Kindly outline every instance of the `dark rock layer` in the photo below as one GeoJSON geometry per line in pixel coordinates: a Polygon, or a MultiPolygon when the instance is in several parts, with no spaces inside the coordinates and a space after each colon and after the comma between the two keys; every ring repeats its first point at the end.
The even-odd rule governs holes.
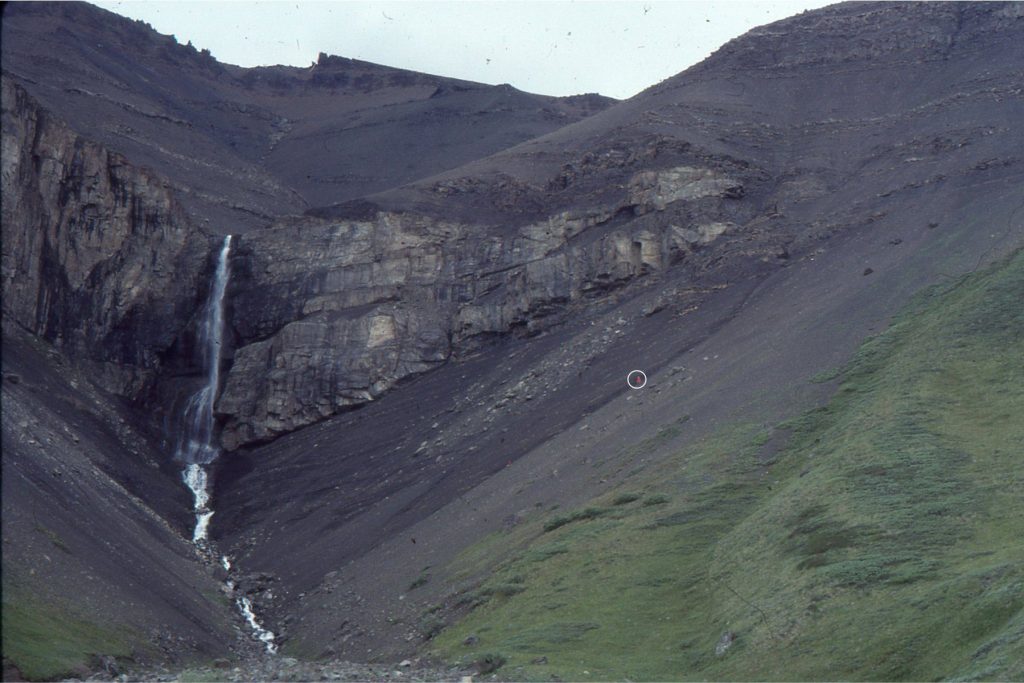
{"type": "Polygon", "coordinates": [[[39,107],[23,88],[5,77],[3,81],[3,309],[5,319],[48,341],[76,360],[89,364],[107,389],[133,399],[141,399],[151,387],[177,337],[188,325],[203,296],[212,241],[193,227],[164,181],[128,162],[125,158],[77,135],[56,117],[39,107]]]}

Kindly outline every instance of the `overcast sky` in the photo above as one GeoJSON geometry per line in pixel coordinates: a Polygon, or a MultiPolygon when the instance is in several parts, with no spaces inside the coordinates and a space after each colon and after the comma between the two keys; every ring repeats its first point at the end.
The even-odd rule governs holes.
{"type": "Polygon", "coordinates": [[[307,66],[322,52],[413,70],[492,84],[508,83],[522,90],[549,95],[568,95],[592,92],[624,99],[702,60],[722,44],[756,26],[831,3],[793,0],[755,2],[735,0],[727,2],[619,1],[567,1],[503,2],[495,1],[319,2],[140,2],[136,0],[103,0],[94,4],[134,19],[147,21],[158,31],[212,52],[219,61],[245,66],[280,64],[307,66]]]}

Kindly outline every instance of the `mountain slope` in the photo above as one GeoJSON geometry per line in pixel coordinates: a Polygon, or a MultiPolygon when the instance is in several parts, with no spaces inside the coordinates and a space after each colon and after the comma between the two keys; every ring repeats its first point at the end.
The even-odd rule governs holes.
{"type": "Polygon", "coordinates": [[[490,86],[417,73],[325,55],[308,68],[270,67],[247,69],[224,64],[145,25],[83,3],[8,4],[3,11],[3,68],[47,108],[60,114],[79,133],[160,173],[175,185],[192,217],[220,235],[255,228],[273,217],[378,191],[453,167],[555,129],[608,106],[612,100],[598,96],[555,98],[524,93],[507,86],[490,86]]]}
{"type": "MultiPolygon", "coordinates": [[[[1024,22],[1014,5],[854,5],[815,12],[743,39],[708,62],[587,120],[435,177],[368,197],[366,202],[324,208],[308,219],[283,221],[239,241],[238,350],[220,409],[226,416],[225,444],[230,448],[260,441],[375,398],[399,381],[505,334],[539,334],[616,289],[682,268],[694,280],[712,270],[760,262],[782,268],[790,254],[807,254],[835,235],[880,220],[908,202],[977,183],[998,185],[1020,174],[1021,65],[1024,61],[1024,22]],[[792,33],[801,59],[791,59],[781,47],[792,33]],[[819,24],[832,26],[840,50],[820,36],[819,24]],[[769,69],[758,55],[767,51],[783,56],[769,69]],[[864,44],[847,45],[840,36],[864,34],[864,44]],[[278,374],[261,371],[271,361],[280,364],[278,374]],[[332,351],[347,339],[342,357],[332,351]]],[[[923,204],[929,222],[943,223],[942,214],[923,204]]]]}
{"type": "Polygon", "coordinates": [[[517,679],[715,679],[1018,679],[1024,672],[1024,582],[1024,498],[1016,447],[1024,438],[1024,384],[1019,360],[1024,354],[1024,253],[996,266],[927,291],[839,371],[837,392],[828,405],[770,429],[744,422],[724,425],[574,512],[542,515],[523,529],[499,534],[452,563],[464,572],[489,544],[515,545],[514,555],[467,600],[471,613],[456,626],[442,633],[434,646],[445,658],[481,661],[489,653],[508,658],[509,675],[517,679]]]}
{"type": "MultiPolygon", "coordinates": [[[[216,412],[225,451],[214,467],[214,548],[231,557],[237,595],[247,595],[288,656],[391,662],[430,652],[492,668],[500,655],[528,675],[764,678],[763,660],[784,642],[796,645],[774,677],[937,676],[952,671],[1011,674],[1017,613],[990,606],[990,599],[1019,610],[1012,570],[1019,516],[1011,488],[991,485],[959,452],[1003,474],[1017,395],[998,373],[1008,361],[992,340],[1002,328],[1014,344],[1016,319],[998,302],[1016,295],[1020,258],[908,313],[871,355],[852,361],[841,392],[827,378],[922,291],[1008,257],[1023,247],[1024,12],[1015,4],[856,3],[834,6],[752,31],[701,64],[629,100],[555,131],[551,112],[597,110],[602,102],[552,100],[327,57],[308,69],[233,69],[132,25],[78,5],[17,8],[4,24],[4,132],[4,336],[28,332],[113,396],[105,423],[124,421],[150,436],[141,456],[155,462],[174,440],[182,400],[197,384],[196,311],[208,292],[217,232],[234,231],[216,412]],[[815,622],[853,637],[875,632],[875,599],[927,610],[933,626],[960,604],[940,591],[976,590],[975,571],[983,571],[982,612],[958,611],[970,642],[955,649],[944,629],[918,630],[892,618],[894,649],[862,637],[865,655],[833,652],[815,622]],[[393,157],[378,167],[370,146],[430,129],[445,147],[483,113],[486,144],[440,153],[436,167],[393,157]],[[997,539],[977,535],[936,542],[951,529],[949,506],[972,510],[959,526],[990,521],[1004,555],[967,557],[997,539]],[[977,379],[948,351],[961,342],[978,351],[977,379]],[[822,587],[825,616],[803,615],[811,583],[822,587]],[[931,506],[894,485],[909,480],[949,504],[931,506]],[[935,400],[933,379],[965,394],[960,407],[935,400]],[[650,378],[643,391],[623,384],[635,368],[650,378]],[[726,630],[738,636],[721,658],[712,651],[726,630]],[[847,468],[860,451],[877,461],[865,471],[847,468]],[[1007,517],[976,504],[1001,495],[1007,517]],[[994,430],[965,445],[951,429],[980,432],[994,430]],[[978,409],[983,384],[1004,392],[978,409]],[[45,46],[67,40],[73,64],[45,46]],[[510,128],[534,139],[506,148],[510,128]],[[963,328],[964,311],[977,303],[979,318],[963,328]],[[671,599],[690,589],[692,612],[671,599]],[[628,597],[646,605],[635,613],[620,609],[628,597]],[[685,635],[659,628],[667,615],[685,635]]],[[[57,536],[20,525],[12,547],[33,550],[73,532],[83,545],[57,563],[68,576],[102,570],[104,589],[78,597],[113,601],[113,574],[79,516],[42,523],[57,536]]],[[[171,654],[226,652],[233,632],[216,605],[191,602],[214,577],[196,554],[182,568],[185,615],[212,633],[209,651],[178,641],[171,654]]],[[[172,465],[102,523],[112,529],[187,513],[172,465]]],[[[57,446],[32,459],[26,429],[5,419],[4,434],[21,455],[3,463],[37,478],[66,455],[57,446]]],[[[95,457],[119,464],[107,476],[88,479],[90,496],[135,477],[130,452],[103,442],[95,457]]],[[[170,523],[171,536],[137,534],[158,563],[180,550],[184,524],[170,523]]],[[[20,514],[34,499],[18,491],[3,495],[20,514]]],[[[46,413],[45,390],[27,405],[46,413]]]]}
{"type": "Polygon", "coordinates": [[[240,563],[281,577],[266,616],[277,625],[288,615],[286,650],[309,657],[329,648],[351,657],[404,657],[425,634],[423,611],[440,604],[451,610],[515,545],[502,531],[544,517],[552,505],[572,510],[641,467],[658,477],[663,459],[730,423],[770,425],[809,409],[828,396],[829,387],[809,380],[845,362],[862,339],[885,328],[888,318],[921,287],[969,269],[1024,243],[1019,183],[1010,177],[1001,187],[971,184],[918,195],[943,221],[935,228],[920,216],[919,202],[909,203],[804,255],[792,254],[785,268],[731,266],[697,278],[684,271],[620,293],[536,339],[507,342],[431,372],[362,408],[224,459],[216,494],[222,508],[213,533],[240,563]],[[471,573],[446,568],[452,558],[488,534],[499,534],[471,573]],[[623,381],[632,368],[646,371],[650,382],[642,392],[630,392],[623,381]],[[410,590],[425,573],[430,581],[410,590]]]}
{"type": "Polygon", "coordinates": [[[177,472],[141,419],[44,343],[6,325],[3,350],[3,648],[5,680],[48,680],[106,670],[116,674],[127,664],[184,663],[214,659],[236,647],[236,616],[213,570],[197,561],[194,548],[187,541],[189,497],[177,478],[177,472]]]}
{"type": "Polygon", "coordinates": [[[834,7],[754,32],[722,53],[761,54],[761,41],[815,40],[793,64],[780,49],[778,65],[723,63],[721,56],[586,121],[438,177],[370,198],[384,209],[374,218],[346,219],[345,208],[240,240],[239,282],[254,298],[239,292],[236,311],[247,326],[222,401],[228,441],[241,447],[224,461],[216,492],[222,508],[213,533],[242,563],[281,577],[266,614],[278,627],[288,618],[286,649],[312,657],[329,650],[353,657],[401,657],[458,611],[454,605],[509,552],[508,543],[495,543],[471,574],[444,567],[473,541],[537,518],[553,505],[570,509],[613,487],[635,467],[655,468],[676,451],[730,423],[775,424],[827,399],[828,388],[808,380],[842,363],[919,289],[1007,254],[1023,242],[1020,156],[1024,143],[1014,122],[1022,113],[1019,37],[1024,24],[1011,5],[856,5],[834,7]],[[263,445],[237,425],[318,423],[263,445]],[[851,52],[815,38],[822,23],[842,35],[867,35],[851,52]],[[631,369],[644,369],[651,380],[643,392],[631,394],[622,382],[631,369]],[[295,275],[274,270],[287,252],[315,268],[295,275]],[[937,27],[922,44],[888,36],[914,33],[919,23],[937,27]],[[409,378],[414,362],[437,366],[422,378],[409,378]],[[318,251],[295,252],[299,234],[311,238],[318,251]],[[381,346],[369,344],[375,324],[388,331],[381,346]],[[290,302],[287,310],[255,307],[268,299],[290,302]],[[362,409],[325,420],[324,413],[354,405],[362,409]],[[948,45],[956,30],[974,38],[948,45]],[[340,344],[346,339],[344,357],[324,351],[340,344]],[[382,378],[398,388],[375,394],[382,378]],[[436,329],[452,315],[451,336],[436,329]],[[758,104],[771,91],[776,108],[758,104]],[[442,605],[429,621],[423,611],[442,605]]]}

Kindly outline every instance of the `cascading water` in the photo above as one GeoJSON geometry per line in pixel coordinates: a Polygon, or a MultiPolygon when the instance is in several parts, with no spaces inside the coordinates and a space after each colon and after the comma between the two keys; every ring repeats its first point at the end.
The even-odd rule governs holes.
{"type": "Polygon", "coordinates": [[[242,596],[236,600],[236,604],[242,613],[256,638],[265,644],[267,651],[271,654],[277,654],[277,646],[274,641],[275,636],[273,632],[267,630],[262,627],[253,611],[253,606],[251,601],[248,597],[242,596]]]}
{"type": "MultiPolygon", "coordinates": [[[[224,240],[220,253],[212,289],[199,330],[199,341],[203,365],[207,372],[207,380],[204,386],[188,399],[183,416],[183,429],[174,457],[185,464],[182,476],[184,482],[193,494],[196,519],[193,535],[193,543],[208,556],[212,553],[208,538],[208,528],[211,517],[209,482],[206,467],[220,455],[214,439],[214,403],[218,393],[220,378],[220,363],[223,333],[224,298],[230,274],[228,263],[233,238],[229,235],[224,240]]],[[[272,632],[262,627],[255,614],[251,600],[246,596],[236,598],[236,605],[256,638],[262,642],[269,653],[275,654],[277,649],[272,632]]],[[[224,570],[230,572],[231,564],[228,556],[222,556],[220,562],[224,570]]],[[[233,591],[236,584],[229,578],[225,585],[233,591]]]]}
{"type": "Polygon", "coordinates": [[[223,320],[224,298],[230,273],[228,265],[232,236],[228,235],[224,240],[220,253],[213,286],[199,330],[199,341],[203,365],[207,371],[207,380],[204,386],[189,399],[184,410],[183,431],[176,450],[175,458],[184,463],[183,480],[193,494],[196,521],[192,541],[198,545],[206,543],[209,523],[213,513],[210,509],[209,481],[205,467],[217,457],[219,451],[214,441],[214,418],[213,411],[220,380],[220,355],[223,338],[223,320]]]}

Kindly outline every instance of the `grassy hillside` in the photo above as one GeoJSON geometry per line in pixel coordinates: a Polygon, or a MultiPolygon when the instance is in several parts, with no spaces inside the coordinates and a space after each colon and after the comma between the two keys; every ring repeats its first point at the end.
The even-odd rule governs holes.
{"type": "MultiPolygon", "coordinates": [[[[1024,679],[1024,268],[1024,253],[1009,261],[921,294],[885,333],[866,342],[849,365],[834,375],[840,384],[830,404],[767,433],[739,424],[670,457],[655,473],[637,475],[631,487],[600,498],[581,510],[555,513],[484,542],[516,544],[522,549],[467,600],[467,616],[435,637],[427,648],[447,660],[490,662],[505,677],[545,680],[562,679],[1024,679]]],[[[455,560],[468,571],[488,552],[483,545],[455,560]]]]}
{"type": "Polygon", "coordinates": [[[3,659],[15,666],[23,677],[29,680],[53,680],[69,676],[84,675],[99,668],[97,652],[113,657],[130,657],[132,649],[131,643],[143,642],[141,638],[126,629],[99,625],[93,621],[71,614],[66,607],[57,607],[47,603],[11,583],[5,582],[2,606],[3,659]]]}

